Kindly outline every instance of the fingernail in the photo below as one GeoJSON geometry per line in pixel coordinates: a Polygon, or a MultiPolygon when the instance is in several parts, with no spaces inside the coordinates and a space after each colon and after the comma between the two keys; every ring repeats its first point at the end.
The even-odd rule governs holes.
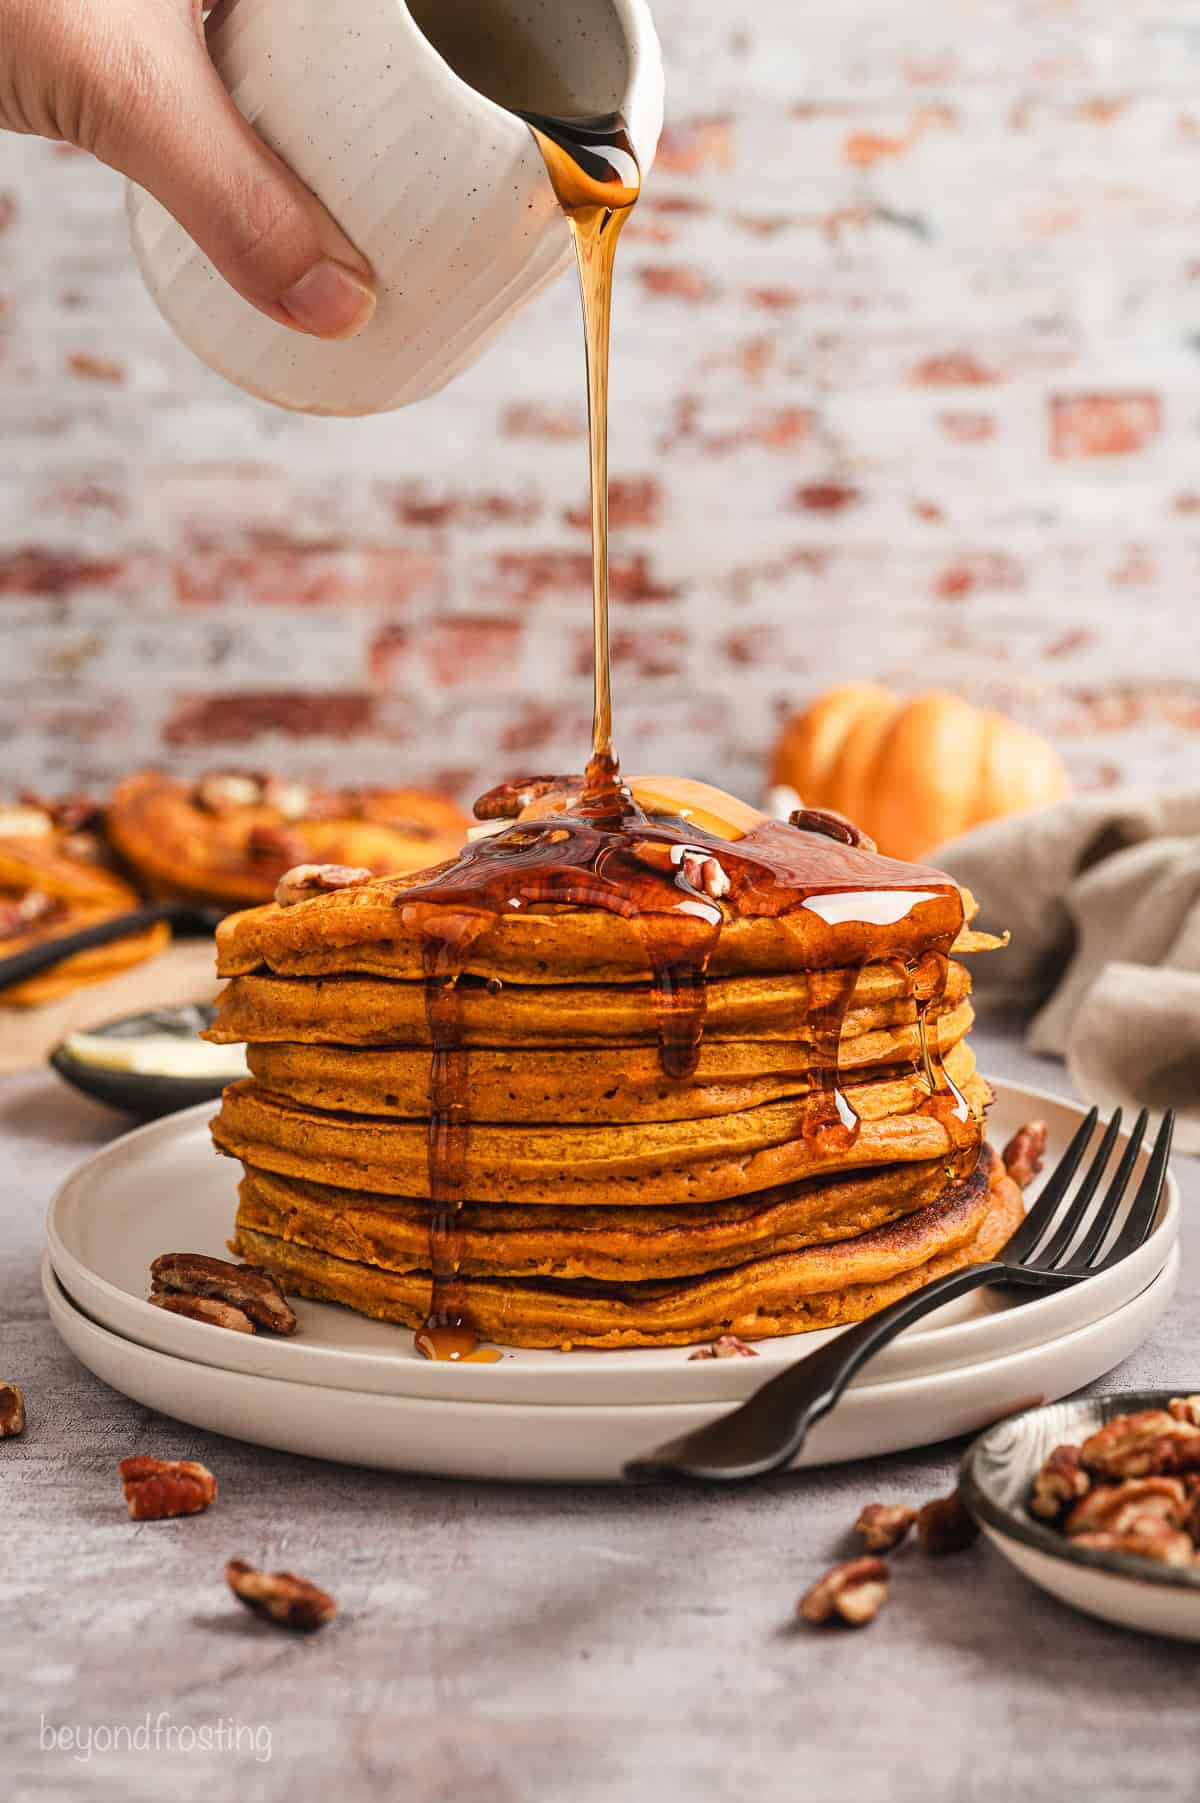
{"type": "Polygon", "coordinates": [[[336,261],[326,258],[317,263],[280,297],[280,304],[302,330],[322,338],[341,339],[354,336],[368,324],[376,308],[376,294],[367,281],[336,261]]]}

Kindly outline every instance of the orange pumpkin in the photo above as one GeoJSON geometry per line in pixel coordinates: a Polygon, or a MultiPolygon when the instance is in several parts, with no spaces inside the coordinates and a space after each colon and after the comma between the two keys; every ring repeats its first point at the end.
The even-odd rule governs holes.
{"type": "Polygon", "coordinates": [[[917,860],[936,846],[982,821],[1038,807],[1060,799],[1068,790],[1067,774],[1055,749],[1039,735],[990,710],[979,709],[953,694],[936,690],[905,700],[874,683],[833,688],[787,724],[776,747],[771,768],[771,783],[795,790],[807,805],[837,809],[874,837],[882,854],[917,860]]]}

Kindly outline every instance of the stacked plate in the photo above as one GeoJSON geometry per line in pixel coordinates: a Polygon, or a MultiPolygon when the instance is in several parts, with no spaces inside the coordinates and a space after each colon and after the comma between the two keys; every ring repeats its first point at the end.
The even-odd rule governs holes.
{"type": "MultiPolygon", "coordinates": [[[[297,1301],[300,1331],[290,1340],[230,1333],[152,1308],[146,1303],[150,1263],[160,1252],[192,1251],[224,1256],[236,1209],[236,1165],[213,1157],[206,1105],[145,1127],[98,1152],[71,1176],[50,1206],[44,1286],[52,1317],[63,1340],[95,1374],[136,1401],[199,1427],[283,1450],[383,1468],[471,1478],[571,1482],[616,1480],[624,1462],[730,1408],[777,1370],[827,1340],[828,1332],[759,1342],[757,1359],[692,1360],[685,1349],[562,1353],[508,1349],[497,1364],[432,1364],[415,1353],[411,1333],[328,1304],[297,1301]]],[[[884,1454],[979,1429],[1004,1414],[1067,1394],[1111,1369],[1146,1339],[1171,1299],[1178,1271],[1179,1191],[1170,1179],[1153,1235],[1134,1257],[1075,1290],[1030,1301],[988,1290],[948,1306],[888,1346],[812,1436],[796,1464],[810,1465],[884,1454]]],[[[998,1146],[1025,1120],[1043,1117],[1050,1127],[1047,1166],[1052,1166],[1082,1117],[1078,1106],[1026,1089],[998,1084],[989,1135],[998,1146]]]]}

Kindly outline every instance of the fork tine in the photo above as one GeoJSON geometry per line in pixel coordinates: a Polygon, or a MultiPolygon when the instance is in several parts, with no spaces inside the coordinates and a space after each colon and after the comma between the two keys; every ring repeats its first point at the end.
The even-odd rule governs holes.
{"type": "Polygon", "coordinates": [[[1114,1113],[1076,1195],[1049,1243],[1040,1253],[1036,1262],[1041,1268],[1053,1268],[1065,1257],[1104,1174],[1107,1169],[1122,1121],[1122,1111],[1118,1108],[1114,1113]]]}
{"type": "Polygon", "coordinates": [[[1099,1268],[1107,1269],[1132,1253],[1149,1237],[1163,1190],[1173,1135],[1174,1111],[1168,1111],[1164,1116],[1141,1184],[1131,1204],[1127,1218],[1114,1246],[1099,1268]]]}
{"type": "Polygon", "coordinates": [[[1098,1118],[1098,1109],[1094,1106],[1085,1118],[1024,1221],[1004,1247],[1005,1262],[1025,1262],[1049,1227],[1090,1140],[1098,1118]]]}
{"type": "Polygon", "coordinates": [[[1127,1191],[1133,1169],[1140,1151],[1149,1119],[1148,1109],[1143,1108],[1139,1112],[1127,1145],[1115,1175],[1085,1236],[1076,1250],[1071,1263],[1071,1269],[1082,1270],[1093,1264],[1105,1241],[1120,1203],[1127,1191]]]}

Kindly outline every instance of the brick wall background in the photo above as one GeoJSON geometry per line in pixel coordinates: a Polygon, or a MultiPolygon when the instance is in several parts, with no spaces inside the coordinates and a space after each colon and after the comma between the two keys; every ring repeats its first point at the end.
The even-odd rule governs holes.
{"type": "MultiPolygon", "coordinates": [[[[656,0],[669,74],[668,131],[641,210],[623,240],[613,376],[613,580],[619,740],[627,766],[705,774],[754,796],[778,715],[832,681],[858,676],[952,685],[1041,725],[1057,738],[1082,784],[1200,780],[1200,3],[1192,0],[854,0],[817,8],[785,0],[656,0]]],[[[586,746],[590,704],[584,405],[576,295],[564,280],[455,387],[424,407],[363,422],[292,419],[229,389],[174,342],[143,292],[126,248],[119,183],[84,157],[27,139],[0,139],[0,704],[5,781],[57,788],[104,779],[149,760],[193,770],[215,761],[434,782],[467,796],[518,768],[576,766],[586,746]]]]}

